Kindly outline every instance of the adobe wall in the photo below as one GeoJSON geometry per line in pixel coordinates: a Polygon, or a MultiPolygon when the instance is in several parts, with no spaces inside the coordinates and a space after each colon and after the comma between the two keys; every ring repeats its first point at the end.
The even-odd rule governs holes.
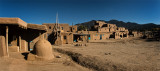
{"type": "MultiPolygon", "coordinates": [[[[69,24],[58,24],[61,32],[71,32],[71,28],[70,28],[69,24]]],[[[48,30],[47,33],[47,34],[51,34],[55,29],[56,28],[56,24],[54,23],[52,24],[44,24],[42,25],[46,25],[48,30]]],[[[74,30],[73,29],[74,32],[77,31],[77,26],[73,26],[74,30]]]]}
{"type": "Polygon", "coordinates": [[[111,32],[115,32],[116,30],[116,28],[103,27],[101,28],[99,28],[98,31],[100,33],[111,32]]]}
{"type": "Polygon", "coordinates": [[[107,24],[103,21],[96,21],[97,25],[98,23],[100,28],[101,27],[105,24],[107,24]]]}
{"type": "Polygon", "coordinates": [[[73,28],[72,32],[74,32],[74,33],[78,31],[76,30],[78,30],[76,25],[74,25],[73,28]]]}
{"type": "Polygon", "coordinates": [[[118,27],[118,29],[116,30],[121,31],[125,31],[127,30],[123,27],[118,27]]]}
{"type": "Polygon", "coordinates": [[[28,50],[31,48],[32,49],[35,43],[40,39],[44,38],[44,34],[47,34],[43,31],[41,31],[32,29],[29,29],[25,30],[21,30],[21,41],[22,51],[27,51],[28,50]],[[28,48],[29,48],[29,49],[28,49],[28,48]]]}
{"type": "Polygon", "coordinates": [[[77,26],[75,25],[73,26],[68,27],[70,28],[70,32],[76,33],[77,31],[77,26]]]}
{"type": "Polygon", "coordinates": [[[110,32],[115,32],[116,30],[116,28],[110,28],[110,32]]]}
{"type": "Polygon", "coordinates": [[[82,38],[83,42],[87,42],[88,40],[88,36],[82,36],[82,38]]]}
{"type": "Polygon", "coordinates": [[[112,28],[116,28],[118,27],[114,24],[111,24],[107,23],[108,26],[106,26],[112,28]]]}
{"type": "Polygon", "coordinates": [[[68,44],[67,38],[68,39],[68,35],[63,33],[62,35],[61,33],[61,39],[63,44],[68,44]],[[65,36],[66,38],[64,38],[65,36]]]}
{"type": "Polygon", "coordinates": [[[17,45],[18,43],[16,42],[18,42],[16,37],[16,40],[11,41],[11,45],[15,46],[19,46],[17,45]]]}
{"type": "Polygon", "coordinates": [[[120,39],[123,38],[119,36],[123,36],[123,34],[118,32],[117,32],[115,34],[115,39],[120,39]]]}
{"type": "Polygon", "coordinates": [[[78,34],[83,34],[81,33],[86,34],[93,34],[98,32],[96,31],[78,31],[78,34]]]}
{"type": "Polygon", "coordinates": [[[73,34],[71,33],[63,33],[62,32],[61,37],[63,44],[72,44],[73,42],[73,34]],[[66,39],[64,37],[65,35],[66,39]]]}
{"type": "Polygon", "coordinates": [[[100,28],[105,24],[107,24],[105,22],[97,21],[94,23],[94,28],[96,29],[100,28]]]}
{"type": "MultiPolygon", "coordinates": [[[[117,30],[117,26],[115,24],[103,23],[103,25],[102,26],[98,28],[98,32],[100,33],[111,32],[115,32],[117,30]]],[[[96,25],[95,24],[95,26],[96,26],[96,25]]]]}
{"type": "Polygon", "coordinates": [[[55,28],[55,24],[42,24],[47,26],[47,33],[52,33],[53,29],[55,28]]]}
{"type": "Polygon", "coordinates": [[[110,35],[110,33],[96,33],[94,34],[90,34],[91,40],[100,40],[100,36],[101,36],[101,40],[104,40],[109,39],[110,35]]]}
{"type": "Polygon", "coordinates": [[[37,35],[38,36],[31,41],[35,43],[40,39],[46,39],[44,37],[45,33],[37,35]]]}
{"type": "Polygon", "coordinates": [[[69,34],[67,38],[69,39],[67,39],[68,43],[69,44],[73,43],[73,34],[69,34]]]}
{"type": "Polygon", "coordinates": [[[21,40],[21,51],[23,52],[28,51],[28,42],[25,40],[21,40]]]}
{"type": "MultiPolygon", "coordinates": [[[[22,39],[21,37],[21,50],[19,51],[23,52],[28,51],[28,43],[26,39],[25,39],[23,35],[21,35],[22,39]]],[[[14,46],[18,46],[20,49],[19,39],[20,41],[20,39],[16,37],[16,39],[14,40],[8,39],[12,42],[10,44],[12,45],[9,47],[14,46]]],[[[11,35],[10,37],[12,37],[11,35]]],[[[15,51],[14,49],[13,51],[15,51]]],[[[18,36],[18,35],[17,34],[17,36],[18,36]]]]}
{"type": "Polygon", "coordinates": [[[115,35],[115,39],[128,38],[128,32],[116,32],[115,35]]]}
{"type": "Polygon", "coordinates": [[[91,39],[96,40],[100,40],[100,35],[98,34],[93,34],[93,38],[91,39]]]}
{"type": "MultiPolygon", "coordinates": [[[[23,43],[25,44],[22,46],[27,46],[27,43],[30,43],[30,46],[29,44],[30,48],[33,48],[34,44],[40,39],[43,39],[44,38],[45,40],[44,36],[46,33],[41,34],[41,36],[38,32],[37,35],[36,33],[34,37],[36,38],[33,38],[28,42],[24,40],[23,43]]],[[[26,49],[25,48],[25,50],[26,50],[26,49]]]]}
{"type": "Polygon", "coordinates": [[[0,57],[7,56],[6,43],[5,45],[6,40],[5,42],[5,37],[1,35],[0,36],[0,57]]]}
{"type": "Polygon", "coordinates": [[[31,35],[27,32],[28,30],[20,28],[17,26],[9,26],[9,33],[8,31],[9,36],[8,34],[8,39],[9,49],[11,49],[11,51],[17,51],[15,52],[22,51],[23,52],[28,51],[28,42],[27,44],[28,41],[26,40],[30,40],[28,39],[32,37],[33,36],[29,36],[27,35],[31,35]],[[21,41],[21,45],[20,43],[21,41]],[[16,48],[13,48],[14,47],[16,48]],[[20,49],[22,50],[19,50],[20,49]]]}
{"type": "Polygon", "coordinates": [[[57,45],[62,45],[63,44],[62,39],[63,41],[62,36],[60,37],[59,35],[58,39],[56,39],[54,44],[57,45]]]}
{"type": "Polygon", "coordinates": [[[107,33],[109,34],[103,34],[105,35],[101,37],[104,39],[105,41],[105,39],[109,39],[109,38],[111,34],[107,33]]]}
{"type": "Polygon", "coordinates": [[[78,31],[78,34],[89,34],[89,31],[85,31],[81,30],[83,31],[78,31]]]}
{"type": "Polygon", "coordinates": [[[101,33],[106,32],[110,32],[108,27],[104,27],[97,30],[99,31],[97,32],[101,33]]]}
{"type": "Polygon", "coordinates": [[[143,35],[143,33],[142,32],[132,31],[133,36],[136,37],[142,37],[143,35]]]}
{"type": "Polygon", "coordinates": [[[69,24],[59,24],[61,28],[61,31],[63,26],[63,32],[69,32],[70,31],[69,24]]]}

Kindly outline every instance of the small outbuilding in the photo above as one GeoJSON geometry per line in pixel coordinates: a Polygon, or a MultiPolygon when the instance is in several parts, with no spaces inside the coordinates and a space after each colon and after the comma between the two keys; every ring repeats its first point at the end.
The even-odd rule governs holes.
{"type": "Polygon", "coordinates": [[[9,56],[9,52],[8,54],[9,51],[24,52],[30,51],[30,47],[31,49],[33,44],[34,45],[35,42],[42,38],[44,38],[43,32],[44,34],[47,30],[46,26],[44,25],[28,24],[19,18],[0,18],[0,37],[1,37],[0,39],[4,39],[0,41],[1,46],[0,47],[1,50],[0,50],[1,54],[0,52],[1,57],[4,56],[9,56]],[[32,42],[32,46],[31,44],[32,42]]]}

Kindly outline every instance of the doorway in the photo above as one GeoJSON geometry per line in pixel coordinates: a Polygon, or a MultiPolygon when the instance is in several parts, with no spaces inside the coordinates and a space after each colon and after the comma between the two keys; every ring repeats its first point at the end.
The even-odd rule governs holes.
{"type": "Polygon", "coordinates": [[[102,40],[102,35],[100,35],[100,40],[102,40]]]}

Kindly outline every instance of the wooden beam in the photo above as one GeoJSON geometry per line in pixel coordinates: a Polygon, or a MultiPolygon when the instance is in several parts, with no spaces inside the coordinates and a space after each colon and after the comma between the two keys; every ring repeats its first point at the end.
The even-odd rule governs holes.
{"type": "Polygon", "coordinates": [[[7,54],[9,57],[8,46],[8,31],[9,29],[7,25],[6,27],[6,46],[7,54]]]}

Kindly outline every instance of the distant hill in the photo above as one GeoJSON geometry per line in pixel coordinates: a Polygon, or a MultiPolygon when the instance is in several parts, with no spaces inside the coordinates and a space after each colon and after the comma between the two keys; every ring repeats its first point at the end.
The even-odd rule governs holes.
{"type": "MultiPolygon", "coordinates": [[[[115,20],[111,20],[109,21],[105,21],[107,23],[115,24],[119,27],[124,27],[130,30],[142,31],[145,30],[152,30],[152,28],[160,28],[160,25],[154,24],[154,23],[140,24],[132,22],[126,22],[115,20]]],[[[95,20],[91,20],[93,21],[90,21],[90,23],[86,22],[78,24],[75,24],[79,26],[84,26],[89,29],[91,29],[94,25],[95,24],[91,22],[97,21],[95,20]]],[[[99,21],[103,21],[105,20],[98,20],[99,21]]]]}

